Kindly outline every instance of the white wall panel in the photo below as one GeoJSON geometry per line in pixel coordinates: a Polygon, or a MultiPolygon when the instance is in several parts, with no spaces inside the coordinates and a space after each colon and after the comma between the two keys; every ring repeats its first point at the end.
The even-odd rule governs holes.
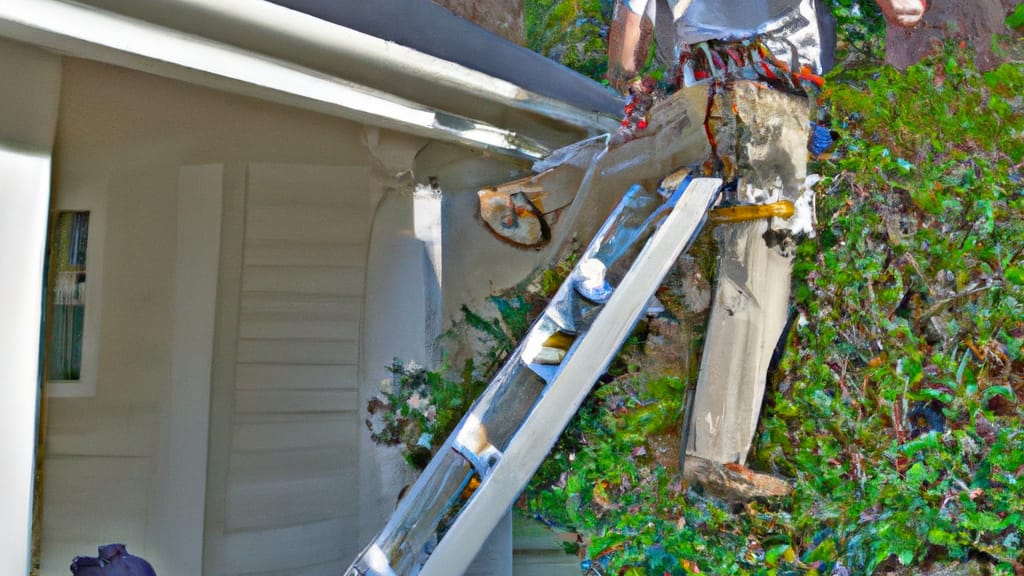
{"type": "MultiPolygon", "coordinates": [[[[97,197],[105,208],[104,298],[96,398],[52,399],[49,405],[47,475],[42,576],[64,576],[74,555],[95,554],[96,546],[124,538],[130,551],[153,561],[160,576],[197,576],[164,561],[161,502],[167,493],[161,468],[166,449],[161,423],[171,405],[168,391],[180,381],[172,370],[174,342],[188,342],[186,331],[176,335],[175,271],[180,256],[212,258],[218,253],[212,238],[192,246],[179,225],[210,213],[178,215],[181,165],[223,164],[224,203],[217,299],[209,457],[181,472],[207,478],[203,571],[209,576],[248,573],[228,565],[236,557],[226,532],[228,492],[240,476],[252,471],[251,483],[337,477],[358,464],[352,453],[360,427],[353,391],[358,385],[369,211],[370,164],[359,125],[106,65],[72,58],[64,61],[54,179],[58,198],[97,197]],[[78,507],[78,502],[106,502],[103,510],[78,507]],[[242,292],[245,283],[261,290],[242,292]]],[[[250,571],[298,574],[342,561],[338,545],[328,556],[298,558],[293,565],[275,568],[253,558],[250,571]]],[[[331,510],[358,510],[356,486],[340,500],[322,503],[331,510]]],[[[48,69],[18,64],[21,82],[48,69]]],[[[276,500],[261,509],[286,515],[287,504],[276,500]]],[[[24,100],[41,109],[48,94],[41,91],[24,100]]],[[[52,63],[53,80],[60,80],[61,59],[45,54],[52,63]]],[[[333,535],[334,541],[359,545],[341,529],[333,535]]],[[[0,60],[15,53],[2,46],[0,60]]],[[[276,548],[267,545],[260,553],[272,555],[276,548]]],[[[340,529],[359,522],[335,523],[340,529]]],[[[202,511],[201,497],[191,504],[202,511]]],[[[48,96],[58,97],[58,83],[48,96]]]]}
{"type": "Polygon", "coordinates": [[[370,180],[370,164],[338,165],[254,163],[249,166],[250,183],[249,199],[254,205],[317,206],[340,208],[350,208],[364,214],[367,207],[366,193],[370,180]]]}
{"type": "Polygon", "coordinates": [[[285,570],[278,570],[260,573],[260,576],[336,576],[345,572],[350,562],[350,559],[340,559],[331,562],[296,568],[289,568],[285,570]]]}
{"type": "Polygon", "coordinates": [[[162,399],[161,440],[156,466],[153,491],[160,495],[150,517],[153,534],[150,538],[160,544],[152,559],[182,574],[201,574],[204,541],[207,455],[209,447],[211,382],[214,347],[223,196],[223,164],[182,167],[179,172],[178,191],[177,238],[173,305],[170,384],[162,399]]]}
{"type": "Polygon", "coordinates": [[[111,403],[107,404],[83,403],[76,407],[63,402],[51,402],[48,413],[48,419],[51,423],[47,433],[47,454],[52,457],[63,456],[102,456],[149,457],[155,444],[157,431],[152,424],[157,417],[153,410],[142,410],[123,404],[111,403]]]}
{"type": "Polygon", "coordinates": [[[358,333],[359,325],[356,320],[277,319],[253,319],[243,316],[240,328],[241,337],[247,339],[277,338],[292,339],[319,339],[336,340],[346,338],[358,333]]]}
{"type": "Polygon", "coordinates": [[[358,462],[357,454],[353,451],[339,450],[331,446],[302,449],[291,448],[277,451],[269,450],[254,452],[237,452],[233,459],[229,478],[232,483],[251,482],[286,482],[298,479],[330,477],[342,477],[355,467],[358,462]]]}
{"type": "Polygon", "coordinates": [[[238,366],[236,374],[236,389],[241,390],[258,390],[263,389],[276,390],[299,389],[342,389],[353,390],[358,388],[357,366],[320,365],[254,364],[243,364],[238,366]]]}
{"type": "Polygon", "coordinates": [[[239,417],[235,425],[233,447],[236,452],[260,451],[299,450],[318,447],[335,447],[339,450],[346,449],[345,436],[356,433],[354,409],[352,412],[330,416],[314,415],[289,416],[287,421],[264,416],[239,417]]]}
{"type": "Polygon", "coordinates": [[[320,243],[304,241],[292,242],[250,239],[246,244],[245,264],[254,266],[279,264],[285,262],[292,266],[310,266],[351,267],[364,265],[366,257],[366,243],[320,243]]]}
{"type": "Polygon", "coordinates": [[[239,414],[285,414],[296,413],[301,414],[351,412],[358,401],[357,392],[353,390],[330,390],[326,391],[314,390],[272,390],[268,391],[239,391],[236,395],[236,409],[239,414]]]}
{"type": "Polygon", "coordinates": [[[269,164],[249,164],[248,179],[231,439],[226,498],[223,567],[225,574],[249,575],[339,573],[360,545],[356,539],[359,523],[357,449],[360,421],[358,387],[367,246],[371,220],[369,208],[369,170],[360,167],[269,164]]]}
{"type": "Polygon", "coordinates": [[[61,521],[44,522],[43,533],[46,553],[41,557],[41,574],[66,575],[72,558],[78,555],[95,555],[97,545],[115,542],[129,542],[129,551],[141,552],[140,546],[132,546],[145,531],[145,517],[151,473],[149,458],[109,457],[53,457],[47,460],[46,481],[43,497],[47,510],[59,510],[61,521]],[[103,489],[91,489],[98,486],[103,489]]]}
{"type": "Polygon", "coordinates": [[[253,240],[272,240],[294,242],[309,241],[315,243],[355,243],[365,239],[370,223],[365,220],[366,213],[354,208],[331,208],[320,206],[250,206],[247,218],[246,238],[253,240]]]}
{"type": "Polygon", "coordinates": [[[239,341],[238,361],[244,363],[321,365],[355,364],[358,359],[358,340],[322,340],[316,339],[303,341],[276,339],[258,339],[239,341]]]}
{"type": "Polygon", "coordinates": [[[283,265],[281,266],[246,266],[243,281],[243,290],[247,293],[283,293],[291,295],[309,295],[357,296],[362,293],[364,286],[363,267],[312,267],[283,265]]]}
{"type": "Polygon", "coordinates": [[[228,507],[228,526],[230,530],[244,531],[265,530],[302,524],[309,524],[344,517],[354,519],[352,511],[346,501],[357,472],[351,469],[339,476],[303,478],[287,481],[261,482],[244,482],[231,485],[228,507]]]}
{"type": "Polygon", "coordinates": [[[305,296],[291,295],[285,299],[275,294],[246,294],[241,304],[242,311],[246,318],[259,318],[300,317],[311,320],[336,318],[340,319],[357,320],[362,316],[363,295],[349,296],[315,295],[305,296]]]}
{"type": "Polygon", "coordinates": [[[346,564],[352,555],[344,550],[346,535],[352,531],[352,524],[359,522],[355,516],[348,516],[327,521],[267,530],[243,531],[230,534],[225,540],[227,575],[260,574],[275,571],[291,574],[294,567],[304,567],[334,561],[346,564]]]}

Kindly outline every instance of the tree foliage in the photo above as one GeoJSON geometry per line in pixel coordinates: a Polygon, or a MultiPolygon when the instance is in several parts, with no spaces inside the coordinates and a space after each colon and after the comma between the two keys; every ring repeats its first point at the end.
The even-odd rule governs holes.
{"type": "Polygon", "coordinates": [[[594,392],[526,493],[526,512],[580,536],[576,547],[592,574],[866,574],[978,557],[998,575],[1024,572],[1024,339],[1024,67],[1014,63],[985,74],[975,72],[964,49],[955,47],[902,73],[876,64],[881,44],[880,17],[854,2],[835,0],[833,9],[845,29],[846,68],[833,72],[823,97],[841,137],[840,150],[814,167],[826,177],[819,195],[819,237],[800,246],[793,290],[800,318],[782,363],[780,384],[770,394],[752,459],[756,466],[790,477],[797,488],[791,498],[734,507],[685,486],[658,452],[681,422],[681,379],[646,380],[642,366],[594,392]]]}
{"type": "MultiPolygon", "coordinates": [[[[782,574],[830,575],[906,572],[969,557],[982,559],[994,574],[1024,574],[1024,164],[1024,65],[1010,63],[984,75],[974,70],[965,51],[957,46],[904,72],[877,65],[882,32],[876,9],[852,0],[832,0],[846,52],[821,94],[841,140],[837,151],[812,166],[826,178],[819,186],[818,237],[800,245],[794,269],[794,303],[799,317],[771,389],[750,460],[755,467],[789,477],[796,489],[786,498],[735,505],[716,500],[679,479],[677,462],[687,374],[651,374],[635,354],[642,333],[630,341],[606,380],[589,397],[523,496],[522,511],[578,538],[568,551],[578,553],[588,574],[782,574]]],[[[469,382],[478,382],[500,362],[525,328],[534,304],[514,295],[493,300],[501,320],[489,320],[464,309],[466,323],[486,344],[479,366],[468,362],[460,386],[434,400],[439,411],[465,410],[469,382]]],[[[596,1],[527,0],[527,35],[532,47],[550,55],[555,48],[604,41],[598,18],[609,18],[608,6],[596,1]]],[[[396,428],[395,436],[415,445],[435,417],[413,411],[405,413],[419,428],[396,428]]],[[[579,53],[595,57],[564,61],[599,78],[603,48],[595,44],[579,53]]],[[[416,391],[422,379],[440,383],[439,377],[395,364],[392,374],[416,391]]],[[[567,270],[565,263],[541,276],[532,293],[551,293],[567,270]]],[[[407,405],[408,395],[388,401],[407,405]]]]}
{"type": "Polygon", "coordinates": [[[677,379],[645,380],[643,366],[596,391],[530,487],[527,511],[579,535],[592,570],[611,573],[820,574],[870,574],[881,568],[985,556],[998,574],[1013,574],[1024,561],[1024,431],[1021,426],[1024,403],[1024,198],[1021,179],[1024,123],[1024,70],[1008,65],[983,76],[972,69],[962,53],[951,53],[901,73],[885,67],[837,72],[825,94],[843,141],[841,152],[815,166],[828,177],[819,207],[820,237],[801,246],[796,266],[795,292],[800,318],[758,437],[754,459],[762,467],[792,478],[796,487],[793,497],[736,508],[685,487],[658,452],[681,421],[682,381],[677,379]]]}
{"type": "Polygon", "coordinates": [[[608,24],[611,20],[613,3],[607,0],[526,0],[524,5],[527,47],[585,75],[600,81],[604,76],[607,66],[607,50],[608,24]]]}

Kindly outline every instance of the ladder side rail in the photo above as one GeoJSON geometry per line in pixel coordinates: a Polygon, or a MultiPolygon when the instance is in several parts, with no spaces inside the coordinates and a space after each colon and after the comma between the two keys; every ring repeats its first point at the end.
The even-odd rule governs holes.
{"type": "Polygon", "coordinates": [[[485,540],[535,472],[596,381],[628,336],[650,298],[673,263],[696,236],[706,220],[708,211],[721,184],[721,179],[700,178],[693,180],[674,208],[648,242],[570,357],[564,359],[562,368],[537,401],[487,480],[477,489],[426,561],[419,574],[423,576],[449,576],[464,572],[485,540]]]}

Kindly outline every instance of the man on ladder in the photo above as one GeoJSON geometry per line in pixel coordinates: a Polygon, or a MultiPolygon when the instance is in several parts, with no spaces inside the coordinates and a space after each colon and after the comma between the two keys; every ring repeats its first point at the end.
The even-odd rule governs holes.
{"type": "MultiPolygon", "coordinates": [[[[722,177],[726,185],[719,227],[714,231],[720,254],[718,282],[712,305],[696,390],[685,433],[686,473],[691,479],[712,480],[721,477],[722,464],[744,464],[756,429],[769,363],[786,323],[793,255],[799,237],[813,233],[814,213],[813,192],[807,182],[806,166],[809,120],[808,94],[820,86],[832,52],[821,48],[832,41],[826,0],[620,0],[609,40],[609,81],[619,90],[631,82],[648,52],[645,42],[656,22],[675,26],[667,35],[659,25],[658,38],[674,37],[678,66],[675,76],[682,89],[707,91],[708,106],[703,125],[712,151],[704,166],[705,173],[722,177]]],[[[925,12],[925,0],[877,0],[890,24],[914,26],[925,12]]],[[[650,83],[632,81],[631,92],[650,90],[650,83]]],[[[739,486],[740,495],[759,495],[756,486],[739,486]]],[[[757,475],[749,472],[742,476],[756,484],[757,475]]],[[[627,105],[627,118],[637,113],[627,105]]]]}

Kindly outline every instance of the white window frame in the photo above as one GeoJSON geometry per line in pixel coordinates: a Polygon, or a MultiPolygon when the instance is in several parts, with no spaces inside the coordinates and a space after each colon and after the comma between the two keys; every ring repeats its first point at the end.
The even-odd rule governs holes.
{"type": "MultiPolygon", "coordinates": [[[[80,398],[96,396],[100,341],[100,324],[102,303],[103,251],[105,228],[104,206],[97,202],[92,194],[68,194],[66,198],[55,190],[50,223],[55,222],[56,214],[67,211],[89,212],[88,242],[86,249],[86,271],[87,283],[83,329],[82,360],[79,380],[52,379],[47,375],[45,387],[47,398],[80,398]]],[[[47,279],[46,292],[47,311],[53,311],[53,277],[47,279]]],[[[44,362],[48,362],[49,338],[47,334],[45,351],[44,362]]],[[[53,244],[52,229],[48,236],[48,245],[53,244]]]]}

